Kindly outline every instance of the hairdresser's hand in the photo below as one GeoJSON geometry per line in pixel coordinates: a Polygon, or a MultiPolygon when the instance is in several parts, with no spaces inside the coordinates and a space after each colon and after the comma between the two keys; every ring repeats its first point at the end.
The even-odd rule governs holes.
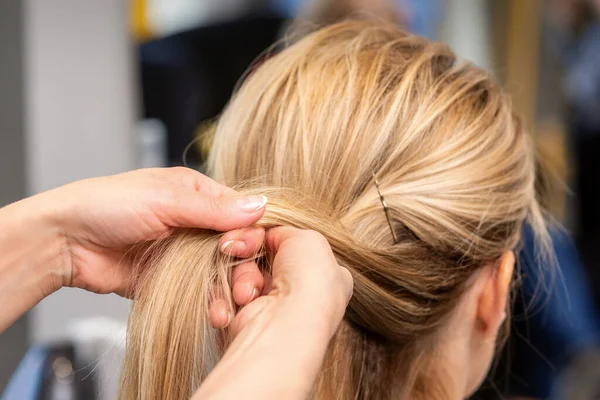
{"type": "MultiPolygon", "coordinates": [[[[114,176],[81,181],[47,193],[45,198],[46,206],[55,216],[60,232],[65,258],[62,280],[63,285],[77,287],[100,293],[114,292],[126,296],[131,279],[127,253],[131,245],[167,235],[176,227],[192,227],[227,231],[252,224],[262,216],[267,199],[263,196],[240,198],[236,192],[191,169],[185,168],[164,168],[139,170],[114,176]]],[[[253,230],[246,237],[253,235],[253,230]]]]}
{"type": "MultiPolygon", "coordinates": [[[[193,398],[204,399],[305,399],[311,389],[323,360],[329,342],[339,326],[352,293],[353,281],[348,270],[338,265],[330,246],[323,236],[313,231],[305,231],[287,227],[280,227],[269,230],[266,235],[266,244],[274,255],[272,280],[265,284],[253,278],[244,281],[266,286],[263,295],[245,305],[230,323],[234,339],[224,356],[193,398]]],[[[243,273],[233,271],[234,298],[237,282],[245,273],[259,273],[256,264],[248,263],[242,269],[243,273]]],[[[220,314],[214,310],[220,306],[214,303],[211,309],[211,319],[220,314]]]]}
{"type": "MultiPolygon", "coordinates": [[[[115,292],[122,295],[128,294],[130,283],[135,281],[130,267],[128,253],[133,245],[167,235],[176,227],[193,227],[226,231],[254,224],[263,214],[266,200],[263,196],[239,198],[236,192],[221,185],[193,170],[185,168],[165,168],[140,170],[113,176],[79,181],[29,198],[0,209],[0,301],[4,309],[0,316],[0,332],[20,315],[48,295],[64,286],[76,287],[99,293],[115,292]]],[[[263,241],[264,233],[261,229],[245,229],[241,238],[251,247],[263,241]]],[[[238,242],[231,250],[233,254],[243,249],[244,243],[238,242]]]]}

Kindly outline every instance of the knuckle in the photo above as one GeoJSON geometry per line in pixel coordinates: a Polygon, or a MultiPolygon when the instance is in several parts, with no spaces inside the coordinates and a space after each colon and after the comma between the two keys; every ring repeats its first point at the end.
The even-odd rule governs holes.
{"type": "Polygon", "coordinates": [[[175,181],[187,188],[191,188],[195,191],[200,191],[204,186],[203,182],[204,175],[193,169],[186,167],[181,166],[177,166],[166,169],[167,170],[163,177],[164,180],[175,181]]]}
{"type": "Polygon", "coordinates": [[[195,177],[198,173],[194,170],[190,168],[181,166],[177,166],[167,169],[167,174],[182,176],[180,177],[185,178],[195,177]]]}
{"type": "Polygon", "coordinates": [[[141,176],[139,177],[146,177],[147,179],[160,181],[164,181],[166,178],[167,172],[160,168],[146,168],[148,169],[143,169],[135,171],[133,171],[141,176]]]}

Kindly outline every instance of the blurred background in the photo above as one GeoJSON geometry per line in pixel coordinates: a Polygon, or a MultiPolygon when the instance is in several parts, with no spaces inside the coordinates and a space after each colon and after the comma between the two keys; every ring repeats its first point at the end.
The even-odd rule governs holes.
{"type": "MultiPolygon", "coordinates": [[[[484,389],[473,398],[522,398],[592,399],[597,397],[600,373],[597,352],[597,309],[600,304],[600,121],[600,0],[115,0],[93,1],[65,0],[0,0],[0,205],[76,180],[151,166],[182,165],[184,150],[201,128],[218,116],[245,70],[277,49],[291,27],[299,33],[349,17],[372,17],[393,22],[417,34],[448,43],[460,56],[490,71],[513,95],[514,103],[535,140],[543,172],[537,181],[550,216],[568,229],[553,232],[561,269],[554,273],[539,267],[531,256],[536,243],[526,240],[522,255],[526,260],[515,299],[512,335],[484,389]]],[[[7,398],[114,398],[129,302],[114,295],[101,296],[66,289],[52,295],[0,336],[0,391],[7,398]],[[25,396],[15,387],[31,385],[31,365],[40,367],[35,382],[48,389],[25,396]]],[[[187,155],[188,164],[199,167],[203,159],[192,145],[187,155]]]]}

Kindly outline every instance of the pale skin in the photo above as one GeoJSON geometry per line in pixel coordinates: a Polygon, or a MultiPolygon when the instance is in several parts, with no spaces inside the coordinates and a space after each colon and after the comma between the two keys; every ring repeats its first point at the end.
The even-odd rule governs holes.
{"type": "MultiPolygon", "coordinates": [[[[214,301],[209,312],[214,327],[230,326],[235,339],[223,358],[193,397],[205,399],[304,399],[309,392],[318,373],[329,341],[339,326],[352,293],[352,278],[347,270],[339,266],[327,241],[319,233],[284,227],[275,228],[268,231],[251,227],[264,214],[266,199],[261,196],[243,199],[235,192],[192,170],[181,168],[141,170],[109,177],[80,181],[21,201],[0,209],[0,303],[3,307],[0,317],[0,333],[45,297],[64,287],[77,287],[97,293],[131,294],[132,269],[126,256],[133,245],[167,235],[178,227],[195,227],[227,232],[221,241],[221,250],[238,257],[249,256],[265,243],[275,255],[273,262],[273,279],[266,282],[255,263],[240,264],[232,273],[232,288],[234,300],[241,309],[235,316],[222,302],[214,301]]],[[[513,252],[507,251],[498,261],[484,267],[474,276],[439,345],[440,362],[450,379],[453,397],[461,400],[477,388],[485,376],[493,355],[498,330],[505,316],[506,302],[514,261],[513,252]]]]}

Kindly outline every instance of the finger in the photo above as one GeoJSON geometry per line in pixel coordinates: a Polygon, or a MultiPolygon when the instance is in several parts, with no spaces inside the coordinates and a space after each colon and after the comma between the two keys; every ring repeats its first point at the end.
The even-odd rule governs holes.
{"type": "Polygon", "coordinates": [[[262,227],[252,227],[250,228],[243,228],[225,233],[221,239],[219,248],[224,253],[236,257],[245,258],[255,256],[261,249],[264,242],[265,232],[262,227]]]}
{"type": "Polygon", "coordinates": [[[245,197],[215,197],[210,194],[205,194],[198,192],[177,190],[173,196],[167,200],[162,213],[164,223],[174,227],[190,227],[226,231],[232,230],[248,226],[259,220],[264,213],[267,199],[264,195],[256,195],[245,197]]]}
{"type": "Polygon", "coordinates": [[[230,322],[232,317],[232,313],[227,303],[224,299],[218,299],[210,303],[209,310],[209,321],[211,325],[215,328],[224,328],[228,326],[230,322]]]}
{"type": "Polygon", "coordinates": [[[241,228],[253,224],[263,215],[267,200],[266,196],[256,195],[243,197],[237,192],[192,169],[183,167],[148,169],[170,188],[170,194],[164,202],[160,215],[163,223],[175,227],[192,227],[225,231],[241,228]]]}
{"type": "Polygon", "coordinates": [[[234,267],[232,273],[232,291],[234,300],[237,305],[242,306],[247,304],[256,299],[262,291],[264,286],[264,278],[256,263],[252,261],[243,263],[234,267]]]}

